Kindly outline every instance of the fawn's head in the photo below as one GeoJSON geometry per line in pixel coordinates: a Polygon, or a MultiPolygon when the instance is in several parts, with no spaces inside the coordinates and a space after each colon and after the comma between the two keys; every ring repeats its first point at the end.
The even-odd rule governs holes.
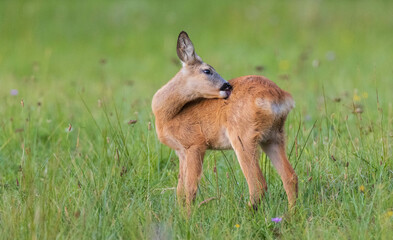
{"type": "Polygon", "coordinates": [[[203,62],[201,58],[195,53],[194,47],[187,33],[183,31],[179,34],[177,42],[177,54],[183,65],[181,72],[185,75],[183,79],[186,81],[186,86],[194,91],[199,94],[204,98],[227,98],[231,95],[232,86],[217,73],[213,67],[203,62]]]}

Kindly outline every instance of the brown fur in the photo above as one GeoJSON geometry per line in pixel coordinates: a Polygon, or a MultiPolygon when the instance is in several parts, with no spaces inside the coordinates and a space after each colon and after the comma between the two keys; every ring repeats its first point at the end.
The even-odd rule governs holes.
{"type": "MultiPolygon", "coordinates": [[[[290,94],[282,90],[273,82],[262,76],[246,76],[233,79],[229,81],[233,89],[229,99],[223,99],[219,94],[219,86],[210,84],[200,72],[198,68],[204,68],[208,64],[191,59],[192,64],[186,64],[178,74],[155,94],[152,105],[153,111],[156,118],[156,130],[160,141],[176,151],[180,161],[179,180],[177,188],[177,193],[179,200],[185,200],[188,207],[195,198],[198,183],[201,176],[204,154],[207,149],[234,149],[238,158],[239,163],[248,183],[251,203],[256,207],[267,188],[266,182],[259,167],[258,161],[260,154],[259,145],[265,151],[280,175],[287,194],[290,207],[294,206],[297,195],[297,177],[292,167],[286,157],[284,126],[287,115],[293,106],[293,100],[290,94]]],[[[182,36],[180,33],[178,43],[178,47],[182,36]]],[[[180,59],[188,58],[180,55],[180,59]]],[[[183,53],[179,49],[178,54],[183,53]]]]}

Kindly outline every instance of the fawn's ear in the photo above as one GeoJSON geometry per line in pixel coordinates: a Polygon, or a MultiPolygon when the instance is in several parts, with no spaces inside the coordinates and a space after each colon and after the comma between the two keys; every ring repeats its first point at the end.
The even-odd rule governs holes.
{"type": "Polygon", "coordinates": [[[179,34],[177,42],[177,54],[182,63],[192,65],[200,58],[196,55],[194,47],[187,33],[183,31],[179,34]]]}

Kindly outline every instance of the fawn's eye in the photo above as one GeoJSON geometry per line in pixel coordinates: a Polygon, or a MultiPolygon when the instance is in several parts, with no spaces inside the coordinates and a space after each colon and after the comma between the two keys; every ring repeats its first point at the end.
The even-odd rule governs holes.
{"type": "Polygon", "coordinates": [[[204,71],[202,72],[208,75],[212,74],[210,73],[212,72],[208,69],[201,70],[204,71]]]}

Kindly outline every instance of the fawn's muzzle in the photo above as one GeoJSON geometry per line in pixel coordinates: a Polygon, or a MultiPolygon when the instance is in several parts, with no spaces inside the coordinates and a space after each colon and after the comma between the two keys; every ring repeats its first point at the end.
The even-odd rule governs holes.
{"type": "Polygon", "coordinates": [[[227,99],[230,95],[233,88],[232,87],[227,81],[226,83],[224,83],[220,89],[220,95],[224,97],[223,98],[227,99]]]}

